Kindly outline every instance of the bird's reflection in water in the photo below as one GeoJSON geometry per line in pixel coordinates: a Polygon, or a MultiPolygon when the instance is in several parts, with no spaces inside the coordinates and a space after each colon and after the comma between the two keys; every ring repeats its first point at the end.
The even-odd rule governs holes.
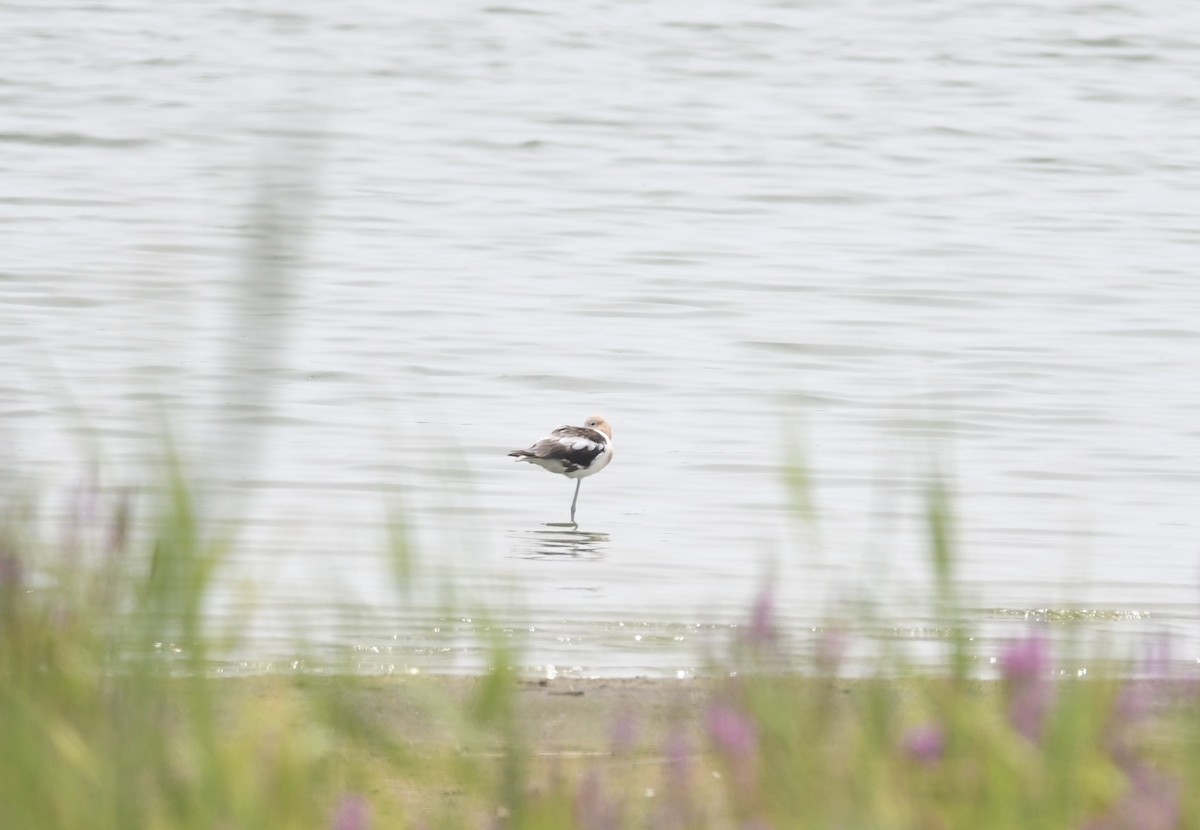
{"type": "Polygon", "coordinates": [[[569,557],[595,559],[605,558],[609,541],[609,534],[579,530],[575,525],[568,523],[546,523],[543,529],[527,531],[515,531],[511,535],[515,542],[514,556],[530,559],[548,557],[569,557]]]}

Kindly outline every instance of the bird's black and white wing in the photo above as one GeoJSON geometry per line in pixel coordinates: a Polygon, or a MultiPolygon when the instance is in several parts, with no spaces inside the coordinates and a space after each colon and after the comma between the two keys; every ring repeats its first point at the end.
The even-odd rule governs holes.
{"type": "Polygon", "coordinates": [[[588,468],[598,456],[605,452],[608,442],[607,437],[598,431],[586,427],[564,426],[557,429],[525,450],[516,450],[509,455],[533,462],[557,472],[569,473],[588,468]]]}

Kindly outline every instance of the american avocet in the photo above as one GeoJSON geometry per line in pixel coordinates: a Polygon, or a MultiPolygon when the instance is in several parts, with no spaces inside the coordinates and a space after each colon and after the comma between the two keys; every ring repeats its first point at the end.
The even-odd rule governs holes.
{"type": "Polygon", "coordinates": [[[586,420],[583,427],[567,426],[560,427],[526,449],[512,451],[507,455],[534,464],[554,473],[578,480],[571,506],[571,522],[574,523],[577,499],[582,478],[598,473],[610,463],[614,454],[611,427],[604,417],[592,416],[586,420]]]}

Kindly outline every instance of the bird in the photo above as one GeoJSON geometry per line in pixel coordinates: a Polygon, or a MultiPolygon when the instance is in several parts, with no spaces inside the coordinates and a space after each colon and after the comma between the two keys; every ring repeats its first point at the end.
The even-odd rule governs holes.
{"type": "Polygon", "coordinates": [[[558,428],[526,449],[509,452],[507,456],[537,465],[550,472],[577,480],[575,492],[571,505],[571,523],[575,524],[576,505],[582,479],[600,472],[612,461],[614,452],[611,426],[603,416],[593,416],[586,419],[582,427],[566,425],[558,428]]]}

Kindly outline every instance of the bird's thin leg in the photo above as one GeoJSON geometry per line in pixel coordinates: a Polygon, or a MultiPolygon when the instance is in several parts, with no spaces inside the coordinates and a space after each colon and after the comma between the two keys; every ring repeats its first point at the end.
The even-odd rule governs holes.
{"type": "Polygon", "coordinates": [[[575,521],[576,504],[582,479],[577,479],[577,484],[571,507],[571,520],[573,524],[575,521]]]}

